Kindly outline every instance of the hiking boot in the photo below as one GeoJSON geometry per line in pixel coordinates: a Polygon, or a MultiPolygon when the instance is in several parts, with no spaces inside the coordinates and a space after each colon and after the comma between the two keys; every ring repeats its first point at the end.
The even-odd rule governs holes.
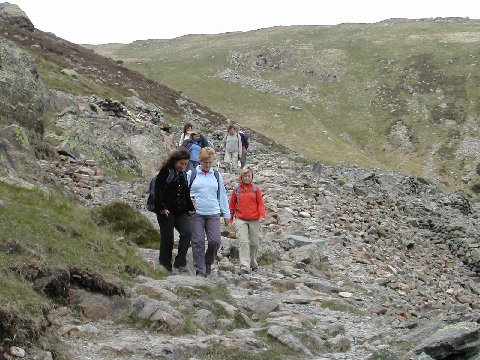
{"type": "Polygon", "coordinates": [[[189,271],[187,266],[183,266],[177,267],[174,266],[173,271],[176,274],[182,274],[184,275],[189,274],[189,271]]]}
{"type": "Polygon", "coordinates": [[[207,274],[199,272],[200,271],[196,271],[196,276],[203,277],[207,277],[207,274]]]}
{"type": "Polygon", "coordinates": [[[210,264],[206,264],[206,273],[207,275],[211,275],[212,271],[212,265],[210,264]]]}
{"type": "Polygon", "coordinates": [[[250,272],[250,270],[246,267],[241,267],[240,270],[240,274],[249,274],[250,272]]]}

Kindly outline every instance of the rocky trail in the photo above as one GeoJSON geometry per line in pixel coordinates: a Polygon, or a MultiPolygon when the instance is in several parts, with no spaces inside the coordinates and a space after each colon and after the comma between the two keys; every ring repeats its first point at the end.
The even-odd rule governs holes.
{"type": "MultiPolygon", "coordinates": [[[[286,351],[280,358],[343,359],[442,359],[457,353],[460,359],[474,359],[478,354],[480,303],[478,206],[455,194],[442,191],[433,185],[419,179],[384,170],[323,166],[320,173],[278,154],[271,154],[258,143],[250,162],[255,170],[255,181],[263,188],[268,215],[263,227],[258,271],[240,275],[238,271],[236,242],[233,234],[225,230],[219,260],[214,267],[214,273],[206,279],[182,275],[172,275],[161,281],[138,276],[118,312],[100,310],[105,307],[115,309],[115,300],[84,294],[79,303],[85,317],[79,320],[68,311],[56,317],[58,332],[74,359],[173,359],[218,357],[222,349],[242,351],[252,354],[265,354],[286,351]],[[115,320],[119,313],[136,320],[135,324],[115,320]]],[[[135,196],[139,191],[135,184],[117,184],[116,194],[143,211],[145,195],[135,196]]],[[[158,252],[153,250],[140,250],[151,264],[157,264],[158,252]]],[[[222,172],[230,192],[236,181],[236,175],[222,172]]]]}

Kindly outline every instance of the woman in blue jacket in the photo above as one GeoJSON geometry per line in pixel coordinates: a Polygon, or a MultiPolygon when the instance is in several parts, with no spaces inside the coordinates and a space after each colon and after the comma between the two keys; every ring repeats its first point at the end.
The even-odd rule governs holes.
{"type": "Polygon", "coordinates": [[[199,157],[200,164],[194,169],[187,172],[187,175],[190,186],[190,194],[194,200],[196,212],[191,216],[192,234],[192,246],[193,260],[197,275],[205,277],[211,273],[213,263],[221,242],[221,216],[227,221],[230,217],[228,200],[222,176],[213,167],[215,159],[215,150],[210,147],[206,147],[201,150],[199,157]],[[205,237],[206,236],[208,245],[205,251],[205,237]]]}
{"type": "Polygon", "coordinates": [[[189,133],[188,139],[184,140],[182,147],[186,148],[190,153],[190,158],[189,163],[187,167],[186,171],[193,170],[199,163],[199,155],[202,148],[203,147],[200,133],[194,130],[189,133]]]}

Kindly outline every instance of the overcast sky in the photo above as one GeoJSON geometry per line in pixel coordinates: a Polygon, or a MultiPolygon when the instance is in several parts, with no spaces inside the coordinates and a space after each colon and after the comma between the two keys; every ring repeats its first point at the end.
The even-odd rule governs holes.
{"type": "Polygon", "coordinates": [[[245,31],[281,25],[332,25],[342,23],[370,23],[392,18],[407,18],[411,19],[441,17],[468,17],[472,19],[480,19],[480,3],[475,0],[455,0],[451,1],[433,0],[295,0],[291,1],[283,0],[147,0],[6,0],[16,4],[25,12],[36,28],[47,32],[51,32],[62,38],[78,44],[129,43],[135,40],[156,39],[169,39],[188,34],[214,34],[235,31],[245,31]]]}

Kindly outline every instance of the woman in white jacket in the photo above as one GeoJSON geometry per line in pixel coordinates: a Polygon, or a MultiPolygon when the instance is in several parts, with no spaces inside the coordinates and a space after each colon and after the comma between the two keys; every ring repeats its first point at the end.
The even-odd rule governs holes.
{"type": "Polygon", "coordinates": [[[227,133],[224,138],[224,147],[225,151],[224,162],[227,169],[238,169],[238,161],[241,157],[242,153],[242,145],[241,138],[237,132],[234,124],[230,124],[228,127],[227,133]]]}
{"type": "Polygon", "coordinates": [[[183,142],[189,138],[189,134],[193,131],[193,125],[190,123],[186,123],[183,128],[183,131],[181,135],[180,140],[178,144],[180,146],[182,146],[183,142]]]}
{"type": "Polygon", "coordinates": [[[194,169],[187,172],[188,183],[190,184],[190,195],[194,199],[195,209],[195,213],[191,216],[192,236],[192,246],[193,260],[197,275],[207,277],[211,272],[213,263],[221,242],[221,224],[220,220],[222,216],[225,222],[229,220],[230,216],[228,200],[226,191],[223,179],[220,173],[212,167],[215,160],[215,152],[213,148],[206,147],[201,150],[199,158],[200,164],[194,169]],[[205,236],[207,239],[208,246],[205,251],[205,236]]]}

